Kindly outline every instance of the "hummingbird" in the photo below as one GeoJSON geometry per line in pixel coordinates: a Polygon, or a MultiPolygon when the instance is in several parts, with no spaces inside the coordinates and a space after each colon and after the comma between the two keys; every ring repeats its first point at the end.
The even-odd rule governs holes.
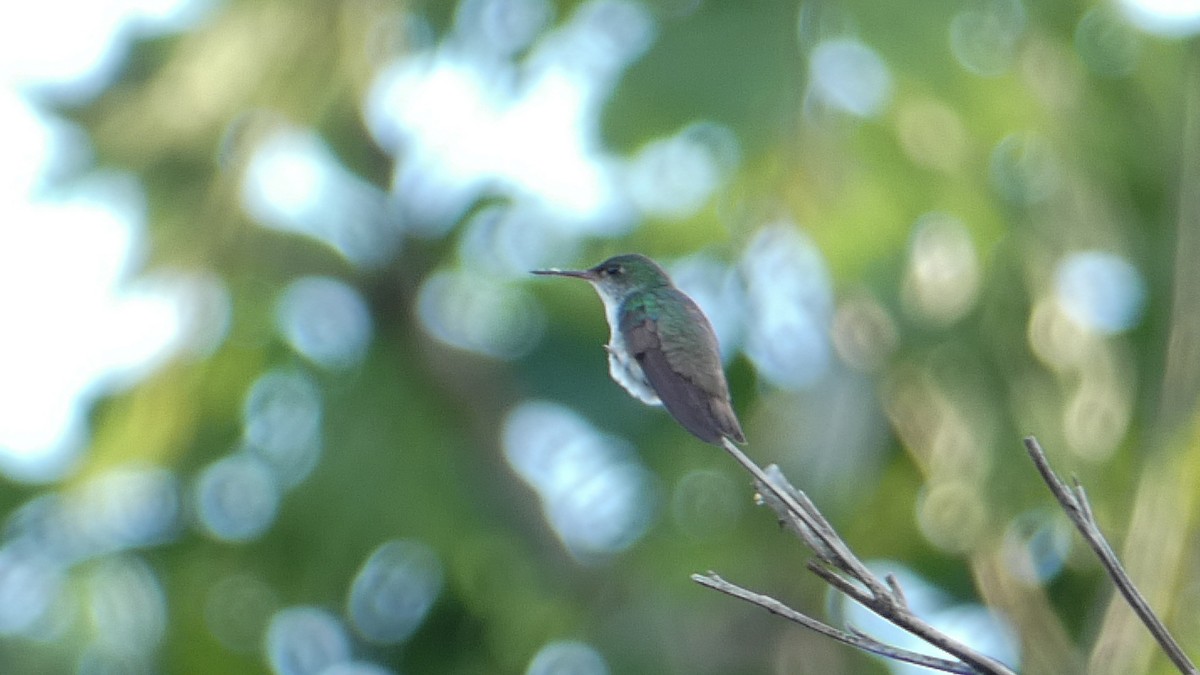
{"type": "Polygon", "coordinates": [[[650,405],[662,405],[688,431],[706,443],[722,445],[726,439],[744,444],[745,438],[733,408],[715,334],[709,321],[693,300],[674,286],[667,273],[654,261],[640,254],[625,254],[610,258],[587,270],[535,270],[534,274],[579,278],[589,282],[603,301],[611,338],[606,346],[611,377],[634,397],[650,405]]]}

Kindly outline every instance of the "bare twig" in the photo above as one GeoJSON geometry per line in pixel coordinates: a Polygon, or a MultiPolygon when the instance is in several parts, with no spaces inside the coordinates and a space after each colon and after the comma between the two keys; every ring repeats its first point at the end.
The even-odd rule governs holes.
{"type": "Polygon", "coordinates": [[[958,660],[935,659],[881,643],[854,630],[850,632],[838,630],[804,615],[773,598],[755,593],[728,583],[713,574],[692,576],[698,583],[758,605],[810,629],[871,653],[914,663],[913,655],[928,660],[919,664],[947,672],[998,675],[1014,675],[1008,667],[939,631],[911,611],[898,582],[893,576],[882,580],[862,563],[806,495],[792,486],[774,465],[764,471],[728,439],[722,445],[732,457],[752,475],[762,501],[774,510],[783,523],[812,549],[818,559],[810,562],[808,568],[836,589],[884,619],[958,660]]]}
{"type": "Polygon", "coordinates": [[[1029,436],[1024,441],[1027,450],[1039,473],[1066,513],[1095,554],[1119,591],[1179,671],[1191,675],[1198,674],[1197,669],[1151,608],[1131,580],[1096,523],[1083,487],[1076,480],[1073,487],[1066,484],[1053,470],[1036,438],[1029,436]]]}
{"type": "Polygon", "coordinates": [[[830,638],[865,651],[896,660],[910,663],[945,672],[970,675],[977,672],[961,662],[939,658],[884,644],[854,629],[847,631],[840,630],[795,610],[771,597],[753,592],[725,580],[710,571],[707,575],[695,574],[690,577],[699,584],[759,606],[774,614],[783,617],[830,638]]]}

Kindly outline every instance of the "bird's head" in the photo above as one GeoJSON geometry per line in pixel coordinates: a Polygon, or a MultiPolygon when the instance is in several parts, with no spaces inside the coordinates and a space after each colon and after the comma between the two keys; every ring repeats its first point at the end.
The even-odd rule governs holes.
{"type": "Polygon", "coordinates": [[[584,270],[537,270],[535,274],[550,275],[580,278],[590,282],[604,298],[621,299],[631,293],[671,284],[669,276],[657,263],[640,254],[624,254],[610,258],[591,268],[584,270]]]}

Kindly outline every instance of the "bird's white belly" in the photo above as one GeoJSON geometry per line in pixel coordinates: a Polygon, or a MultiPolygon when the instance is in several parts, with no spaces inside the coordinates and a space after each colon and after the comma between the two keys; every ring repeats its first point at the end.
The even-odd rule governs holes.
{"type": "Polygon", "coordinates": [[[656,392],[645,376],[644,371],[625,346],[623,339],[615,325],[610,323],[613,327],[607,347],[610,373],[611,377],[634,397],[649,405],[662,405],[656,392]]]}

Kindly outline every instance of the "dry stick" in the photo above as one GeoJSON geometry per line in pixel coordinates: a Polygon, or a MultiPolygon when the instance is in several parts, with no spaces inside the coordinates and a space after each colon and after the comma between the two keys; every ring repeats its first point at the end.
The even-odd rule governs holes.
{"type": "MultiPolygon", "coordinates": [[[[754,477],[759,493],[793,531],[809,545],[824,564],[810,562],[809,568],[832,586],[882,618],[959,659],[959,663],[949,662],[953,669],[937,668],[948,672],[981,673],[991,675],[1013,675],[1013,671],[1003,664],[942,633],[912,613],[895,579],[881,580],[863,564],[804,493],[792,487],[775,467],[770,467],[771,476],[751,460],[732,442],[725,440],[722,447],[754,477]]],[[[820,623],[771,598],[741,589],[715,576],[694,575],[693,580],[751,602],[815,630],[814,624],[820,623]],[[807,621],[797,620],[802,615],[807,621]],[[730,592],[736,588],[742,592],[730,592]]],[[[874,646],[896,650],[855,632],[842,635],[864,638],[874,646]]],[[[841,641],[880,655],[880,649],[868,649],[857,642],[841,641]]]]}
{"type": "Polygon", "coordinates": [[[727,441],[726,449],[755,476],[759,491],[765,501],[813,550],[824,564],[810,560],[808,568],[835,588],[879,616],[939,649],[955,656],[975,672],[1011,675],[1012,671],[1003,664],[938,631],[911,611],[895,577],[890,575],[883,581],[861,562],[807,495],[790,484],[777,466],[771,465],[763,472],[735,446],[727,441]],[[796,518],[797,522],[788,522],[788,516],[795,517],[796,506],[806,518],[796,518]],[[839,570],[864,586],[865,590],[839,574],[839,570]]]}
{"type": "Polygon", "coordinates": [[[725,580],[710,571],[707,575],[694,574],[691,578],[699,584],[759,606],[774,614],[790,620],[839,642],[888,658],[946,672],[970,675],[977,671],[961,662],[938,658],[885,644],[857,631],[849,632],[840,630],[797,611],[771,597],[753,592],[725,580]]]}
{"type": "Polygon", "coordinates": [[[1119,591],[1180,672],[1190,675],[1197,675],[1197,669],[1148,604],[1127,574],[1095,521],[1090,504],[1082,487],[1076,480],[1073,489],[1060,479],[1050,466],[1044,452],[1035,437],[1029,436],[1023,440],[1027,451],[1043,479],[1066,513],[1100,561],[1119,591]]]}

